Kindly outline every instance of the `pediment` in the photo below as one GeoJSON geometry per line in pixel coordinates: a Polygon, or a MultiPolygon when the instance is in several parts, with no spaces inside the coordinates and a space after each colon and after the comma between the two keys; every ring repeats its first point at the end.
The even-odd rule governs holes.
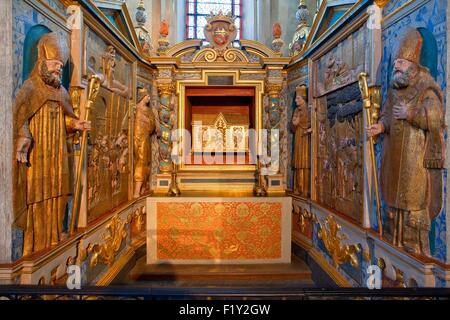
{"type": "Polygon", "coordinates": [[[314,20],[306,43],[305,48],[310,46],[313,43],[337,22],[342,17],[348,12],[357,1],[353,0],[323,0],[321,4],[317,14],[314,20]]]}
{"type": "Polygon", "coordinates": [[[131,44],[137,48],[139,47],[139,42],[136,35],[132,19],[130,13],[126,4],[120,0],[96,0],[93,1],[96,6],[106,18],[111,25],[131,44]]]}

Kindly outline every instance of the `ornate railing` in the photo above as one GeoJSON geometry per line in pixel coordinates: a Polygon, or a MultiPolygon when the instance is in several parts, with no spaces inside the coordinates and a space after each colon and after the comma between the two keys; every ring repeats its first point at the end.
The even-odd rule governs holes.
{"type": "Polygon", "coordinates": [[[377,290],[371,290],[363,288],[345,288],[331,289],[309,288],[176,288],[154,287],[127,287],[123,286],[85,287],[79,290],[73,290],[60,286],[14,286],[6,285],[0,287],[0,300],[119,300],[170,300],[185,299],[204,300],[240,299],[283,300],[287,299],[300,300],[389,300],[393,299],[416,300],[450,300],[450,288],[393,288],[377,290]]]}

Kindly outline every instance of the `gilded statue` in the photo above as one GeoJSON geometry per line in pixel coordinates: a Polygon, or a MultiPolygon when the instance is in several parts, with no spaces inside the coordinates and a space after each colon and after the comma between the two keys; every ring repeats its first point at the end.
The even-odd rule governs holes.
{"type": "Polygon", "coordinates": [[[145,190],[146,181],[148,181],[151,162],[150,156],[151,156],[150,152],[151,146],[150,136],[155,132],[156,126],[156,118],[150,105],[150,96],[146,88],[138,88],[136,112],[134,126],[134,146],[135,158],[134,181],[134,198],[138,198],[145,190]]]}
{"type": "Polygon", "coordinates": [[[97,75],[101,80],[101,86],[125,98],[129,98],[129,90],[127,86],[123,84],[115,78],[115,73],[117,64],[116,61],[116,49],[110,44],[102,55],[102,61],[101,72],[97,72],[94,65],[89,65],[88,67],[89,73],[97,75]]]}
{"type": "Polygon", "coordinates": [[[293,166],[295,173],[294,191],[304,197],[310,197],[310,138],[309,136],[311,131],[310,128],[309,115],[307,101],[307,90],[306,86],[302,85],[296,88],[296,98],[295,100],[297,107],[294,112],[292,119],[292,125],[294,129],[295,136],[294,141],[294,153],[293,166]]]}
{"type": "Polygon", "coordinates": [[[378,123],[371,126],[367,130],[369,136],[374,136],[384,133],[380,180],[382,196],[388,207],[387,235],[392,238],[393,244],[416,254],[430,255],[429,242],[429,235],[431,220],[439,214],[442,208],[443,194],[442,170],[444,165],[445,148],[443,135],[445,127],[443,108],[443,94],[440,87],[432,77],[428,69],[421,65],[421,55],[423,44],[423,39],[418,31],[410,28],[401,40],[394,64],[388,96],[378,123]]]}
{"type": "Polygon", "coordinates": [[[106,52],[102,56],[102,64],[103,74],[102,85],[112,91],[128,99],[129,94],[127,86],[126,86],[115,79],[116,57],[116,50],[112,45],[108,46],[106,52]]]}
{"type": "Polygon", "coordinates": [[[63,223],[65,216],[67,202],[72,192],[71,170],[69,166],[68,148],[66,139],[68,133],[78,130],[90,130],[90,121],[79,120],[74,113],[69,95],[61,83],[62,75],[62,69],[68,58],[67,43],[53,32],[42,36],[38,43],[38,58],[29,78],[24,82],[17,95],[14,108],[14,124],[15,166],[14,170],[15,186],[14,198],[15,218],[16,225],[24,230],[24,242],[23,255],[27,255],[57,244],[63,237],[63,223]]]}

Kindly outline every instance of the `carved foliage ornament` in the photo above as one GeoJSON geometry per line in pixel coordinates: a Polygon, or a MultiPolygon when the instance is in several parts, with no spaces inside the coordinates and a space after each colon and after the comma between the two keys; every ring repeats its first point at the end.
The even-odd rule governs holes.
{"type": "Polygon", "coordinates": [[[357,254],[361,249],[356,245],[343,245],[342,241],[349,238],[344,234],[339,236],[338,233],[341,228],[337,223],[334,217],[331,215],[326,218],[325,222],[325,226],[319,223],[319,229],[318,236],[323,242],[335,265],[338,266],[344,263],[349,262],[353,268],[357,268],[359,265],[357,254]]]}
{"type": "Polygon", "coordinates": [[[107,232],[102,235],[104,242],[103,244],[90,244],[85,247],[86,239],[82,238],[78,241],[76,254],[74,257],[70,256],[67,260],[66,264],[67,266],[75,264],[79,265],[87,259],[89,254],[93,253],[90,262],[90,267],[93,268],[100,262],[109,266],[113,264],[118,253],[122,245],[123,240],[126,239],[127,234],[126,225],[132,223],[137,232],[141,232],[145,229],[146,213],[146,207],[144,206],[128,215],[127,219],[124,223],[117,214],[114,216],[106,226],[107,232]]]}
{"type": "Polygon", "coordinates": [[[266,82],[266,90],[271,97],[273,96],[278,97],[282,89],[282,84],[276,83],[274,83],[266,82]]]}
{"type": "Polygon", "coordinates": [[[210,48],[205,48],[200,51],[193,57],[192,61],[193,63],[200,62],[206,62],[211,63],[217,61],[221,62],[225,61],[229,63],[236,62],[241,62],[248,63],[250,62],[248,58],[244,52],[238,49],[234,48],[227,49],[220,53],[210,48]]]}
{"type": "Polygon", "coordinates": [[[102,235],[104,242],[102,245],[97,244],[88,246],[88,252],[93,254],[90,261],[90,267],[95,267],[99,261],[109,266],[111,266],[115,260],[117,254],[121,247],[123,240],[127,237],[127,232],[125,229],[127,223],[122,221],[119,216],[120,215],[115,215],[111,220],[106,227],[109,234],[106,233],[102,235]]]}

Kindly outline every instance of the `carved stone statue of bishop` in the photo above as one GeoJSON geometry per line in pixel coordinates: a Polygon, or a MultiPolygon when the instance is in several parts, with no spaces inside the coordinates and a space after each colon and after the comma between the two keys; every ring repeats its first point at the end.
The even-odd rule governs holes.
{"type": "Polygon", "coordinates": [[[430,221],[440,213],[443,201],[442,178],[442,171],[444,164],[445,148],[443,135],[445,127],[443,108],[443,95],[440,87],[431,76],[429,70],[420,64],[423,41],[420,33],[414,29],[410,29],[404,36],[399,45],[393,68],[392,79],[388,93],[388,97],[378,123],[368,128],[368,135],[373,136],[384,133],[382,158],[381,163],[381,182],[382,197],[388,206],[388,216],[387,231],[395,245],[417,254],[430,255],[429,240],[430,221]]]}
{"type": "Polygon", "coordinates": [[[24,244],[23,255],[27,255],[57,244],[61,240],[67,201],[72,189],[66,137],[68,132],[76,130],[90,130],[90,122],[79,120],[73,112],[69,96],[65,88],[61,85],[62,69],[68,58],[67,46],[64,42],[55,32],[42,36],[38,43],[38,59],[30,76],[23,84],[17,95],[14,110],[14,124],[15,166],[14,170],[15,186],[14,198],[15,218],[16,225],[24,230],[24,244]]]}

